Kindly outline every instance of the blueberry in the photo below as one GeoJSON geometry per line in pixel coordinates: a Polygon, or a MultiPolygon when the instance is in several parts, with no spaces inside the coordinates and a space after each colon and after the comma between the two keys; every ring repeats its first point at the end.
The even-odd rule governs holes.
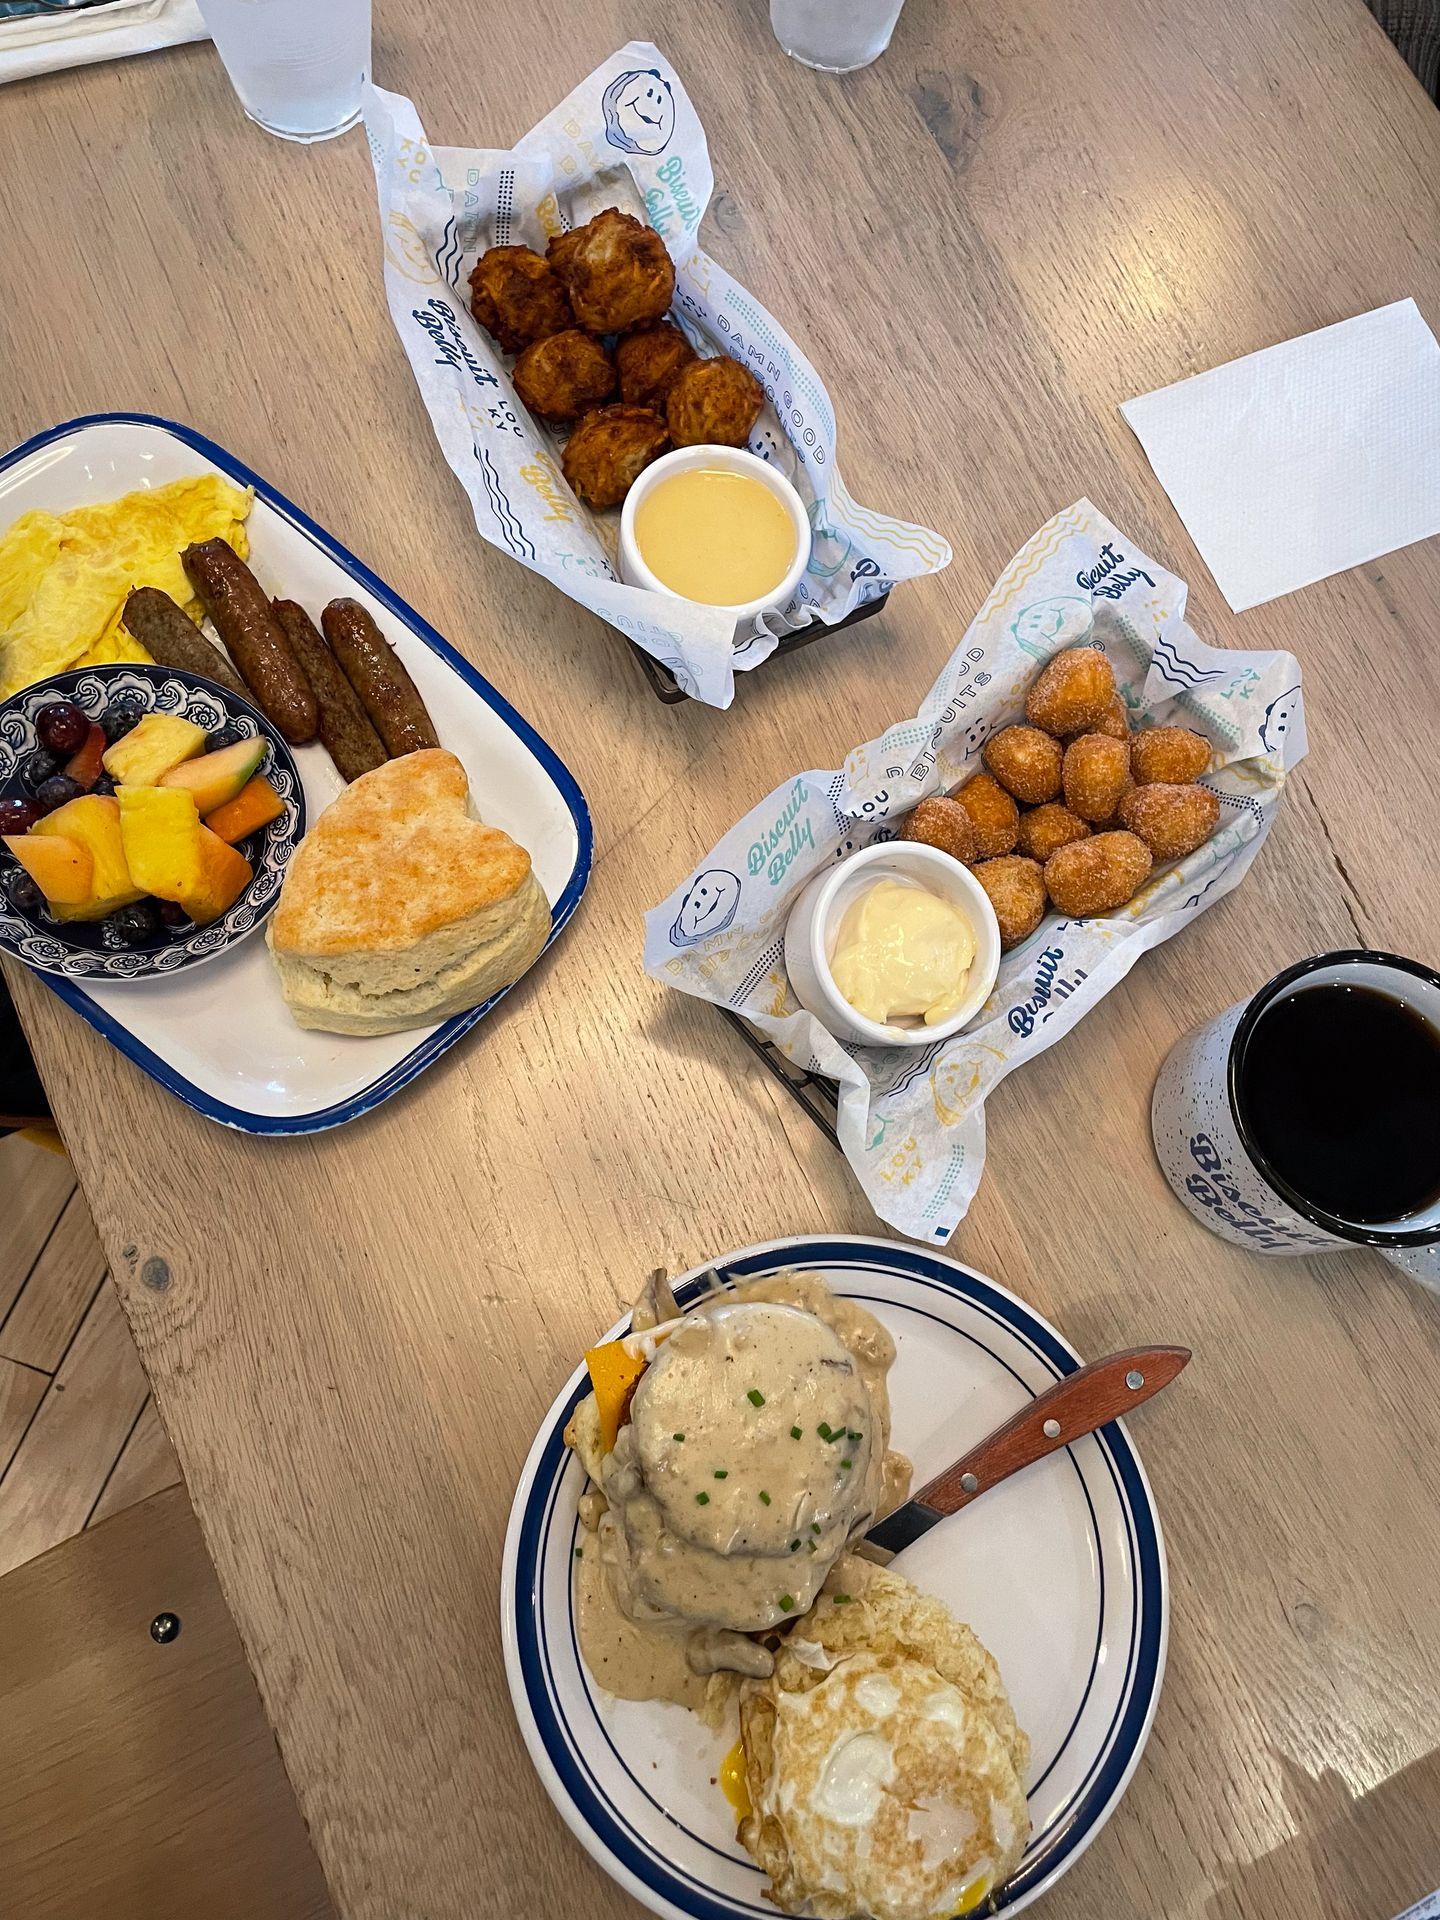
{"type": "Polygon", "coordinates": [[[172,901],[161,901],[158,906],[159,919],[166,928],[174,929],[188,925],[189,917],[182,906],[172,901]]]}
{"type": "Polygon", "coordinates": [[[206,739],[204,750],[208,753],[222,750],[237,743],[246,737],[237,725],[230,723],[209,734],[206,739]]]}
{"type": "Polygon", "coordinates": [[[102,772],[89,790],[93,794],[104,796],[112,796],[116,791],[116,782],[110,774],[102,772]]]}
{"type": "Polygon", "coordinates": [[[80,795],[84,790],[79,782],[63,774],[55,774],[43,781],[35,792],[36,803],[48,814],[80,795]]]}
{"type": "Polygon", "coordinates": [[[20,763],[19,772],[21,780],[33,793],[58,770],[62,763],[61,757],[42,747],[37,747],[20,763]]]}
{"type": "Polygon", "coordinates": [[[156,902],[147,900],[122,907],[107,917],[105,924],[119,944],[128,947],[145,946],[159,934],[161,922],[160,913],[156,902]]]}
{"type": "Polygon", "coordinates": [[[45,900],[42,891],[28,873],[18,870],[8,877],[7,889],[10,901],[16,910],[30,917],[42,917],[45,912],[45,900]]]}
{"type": "Polygon", "coordinates": [[[132,730],[144,715],[144,708],[132,699],[118,699],[110,705],[101,722],[108,743],[113,744],[132,730]]]}

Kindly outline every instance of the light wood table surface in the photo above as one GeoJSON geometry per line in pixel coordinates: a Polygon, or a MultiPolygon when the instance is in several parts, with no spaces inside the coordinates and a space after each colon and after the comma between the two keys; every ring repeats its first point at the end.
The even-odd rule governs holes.
{"type": "Polygon", "coordinates": [[[1164,1189],[1148,1146],[1148,1093],[1172,1039],[1304,953],[1363,942],[1436,961],[1440,546],[1430,541],[1240,617],[1230,615],[1116,409],[1126,397],[1409,293],[1440,323],[1440,119],[1356,0],[1090,0],[911,0],[886,58],[840,82],[783,59],[758,0],[520,0],[508,8],[377,0],[376,75],[414,97],[435,140],[505,146],[627,37],[653,37],[679,66],[708,131],[718,180],[706,244],[794,330],[840,395],[843,462],[855,496],[942,528],[956,548],[947,573],[898,590],[880,619],[748,677],[730,713],[658,705],[617,637],[474,535],[463,494],[443,464],[383,302],[372,176],[360,136],[306,152],[245,123],[207,46],[0,90],[0,432],[7,441],[83,411],[136,406],[187,419],[274,480],[429,616],[551,739],[582,780],[597,822],[590,896],[559,947],[465,1045],[366,1121],[310,1140],[258,1142],[213,1127],[164,1094],[28,978],[16,990],[163,1414],[339,1909],[351,1920],[634,1913],[562,1830],[524,1756],[503,1679],[495,1593],[505,1516],[530,1433],[582,1348],[658,1261],[680,1267],[775,1233],[877,1229],[838,1156],[707,1007],[661,991],[639,971],[639,917],[739,813],[795,766],[823,765],[913,707],[1010,554],[1054,511],[1083,494],[1190,582],[1196,625],[1224,645],[1291,648],[1304,663],[1311,748],[1245,885],[1140,966],[1064,1043],[1006,1082],[989,1106],[989,1170],[951,1251],[1025,1295],[1088,1354],[1147,1339],[1191,1343],[1194,1367],[1135,1427],[1168,1534],[1174,1600],[1169,1674],[1151,1746],[1121,1810],[1045,1908],[1057,1920],[1250,1915],[1276,1920],[1382,1920],[1440,1881],[1440,1303],[1373,1257],[1267,1262],[1205,1235],[1164,1189]]]}

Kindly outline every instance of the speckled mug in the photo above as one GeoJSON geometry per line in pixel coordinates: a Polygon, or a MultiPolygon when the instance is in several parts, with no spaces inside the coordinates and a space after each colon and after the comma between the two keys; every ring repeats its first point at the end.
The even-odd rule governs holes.
{"type": "Polygon", "coordinates": [[[1418,1220],[1395,1226],[1360,1225],[1340,1219],[1296,1193],[1265,1161],[1254,1142],[1237,1098],[1239,1067],[1248,1040],[1265,1008],[1303,979],[1308,987],[1338,982],[1368,987],[1404,1002],[1440,1030],[1440,975],[1414,961],[1377,952],[1347,951],[1312,957],[1282,972],[1250,999],[1238,1003],[1178,1041],[1162,1065],[1152,1099],[1152,1131],[1160,1168],[1182,1204],[1207,1228],[1232,1242],[1274,1255],[1306,1255],[1370,1246],[1428,1286],[1440,1290],[1440,1201],[1418,1220]]]}

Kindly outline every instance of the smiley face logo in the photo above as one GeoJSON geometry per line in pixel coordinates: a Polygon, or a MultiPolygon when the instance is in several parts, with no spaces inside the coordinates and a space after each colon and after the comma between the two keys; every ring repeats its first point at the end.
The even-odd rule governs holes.
{"type": "Polygon", "coordinates": [[[1048,659],[1059,639],[1071,643],[1083,637],[1092,623],[1092,609],[1089,600],[1063,596],[1036,603],[1023,609],[1010,624],[1010,632],[1020,651],[1037,659],[1048,659]]]}
{"type": "Polygon", "coordinates": [[[625,72],[607,86],[601,100],[607,142],[626,154],[652,156],[663,153],[675,131],[675,110],[671,85],[655,70],[625,72]]]}
{"type": "Polygon", "coordinates": [[[710,935],[725,931],[733,921],[739,904],[741,885],[739,878],[727,869],[708,869],[698,875],[687,890],[669,934],[670,942],[677,947],[689,946],[710,935]]]}
{"type": "Polygon", "coordinates": [[[1260,739],[1267,753],[1277,754],[1282,751],[1285,737],[1299,708],[1300,688],[1298,684],[1287,690],[1267,707],[1260,729],[1260,739]]]}

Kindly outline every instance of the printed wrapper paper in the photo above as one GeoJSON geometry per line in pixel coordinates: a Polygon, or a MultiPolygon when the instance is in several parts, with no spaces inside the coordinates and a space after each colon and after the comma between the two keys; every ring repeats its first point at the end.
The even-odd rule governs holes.
{"type": "Polygon", "coordinates": [[[931,1243],[945,1243],[967,1211],[984,1167],[984,1099],[1007,1073],[1061,1038],[1153,946],[1167,939],[1240,882],[1270,829],[1284,780],[1306,749],[1299,667],[1290,654],[1219,651],[1201,642],[1184,621],[1187,586],[1136,548],[1083,499],[1047,524],[1010,563],[914,717],[851,752],[840,770],[799,772],[752,810],[646,920],[646,969],[656,980],[743,1014],[798,1065],[838,1080],[840,1143],[877,1215],[902,1233],[931,1243]],[[1214,836],[1183,861],[1159,868],[1130,904],[1105,917],[1073,922],[1050,912],[1032,937],[1003,957],[995,991],[970,1027],[953,1039],[914,1049],[863,1048],[840,1043],[797,1004],[784,970],[783,937],[788,911],[807,879],[856,848],[896,835],[896,824],[921,798],[949,791],[979,769],[981,744],[990,732],[1021,718],[1027,688],[1051,655],[1081,642],[1105,649],[1134,725],[1178,723],[1204,733],[1216,748],[1215,769],[1205,777],[1222,802],[1214,836]]]}
{"type": "Polygon", "coordinates": [[[721,708],[733,700],[735,674],[768,659],[780,638],[817,619],[831,625],[904,579],[939,570],[951,553],[937,533],[863,508],[849,497],[837,469],[835,410],[820,376],[777,321],[697,245],[696,235],[714,185],[705,135],[678,75],[652,44],[632,42],[604,63],[509,152],[431,147],[409,99],[368,88],[364,117],[377,179],[388,303],[446,459],[467,490],[480,533],[631,638],[670,670],[686,693],[721,708]],[[730,615],[621,584],[616,571],[619,513],[592,514],[571,493],[559,466],[563,441],[534,420],[513,391],[506,358],[468,311],[468,277],[478,255],[491,245],[525,244],[543,252],[549,238],[613,204],[644,219],[662,235],[677,266],[674,320],[703,355],[726,352],[756,373],[768,398],[748,446],[790,477],[806,502],[813,532],[810,565],[791,604],[738,638],[730,615]]]}

